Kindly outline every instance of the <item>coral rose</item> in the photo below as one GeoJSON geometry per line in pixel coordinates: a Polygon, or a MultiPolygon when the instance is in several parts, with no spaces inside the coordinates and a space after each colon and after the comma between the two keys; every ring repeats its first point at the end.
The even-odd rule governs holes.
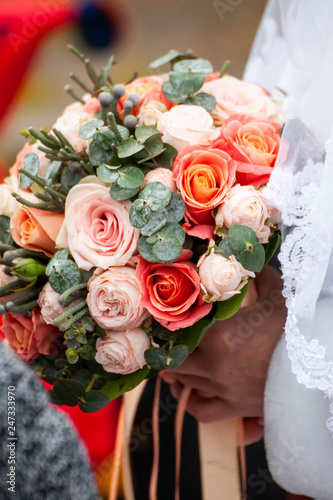
{"type": "Polygon", "coordinates": [[[41,354],[48,355],[60,352],[62,345],[60,341],[56,342],[59,332],[58,328],[46,324],[41,321],[41,314],[39,309],[34,309],[29,318],[20,314],[6,313],[3,317],[3,323],[1,329],[10,347],[20,355],[23,360],[28,361],[37,357],[41,354]]]}
{"type": "Polygon", "coordinates": [[[141,328],[136,328],[131,330],[114,332],[107,331],[104,339],[99,338],[96,343],[96,348],[97,352],[95,358],[98,363],[102,364],[105,371],[125,375],[134,372],[143,367],[146,363],[144,356],[144,352],[150,348],[150,340],[147,334],[141,328]]]}
{"type": "Polygon", "coordinates": [[[267,243],[270,235],[270,228],[265,223],[270,216],[266,201],[262,194],[252,186],[245,186],[235,185],[229,192],[221,205],[219,207],[215,219],[217,230],[225,225],[228,229],[233,224],[243,225],[249,227],[255,231],[258,238],[261,243],[267,243]]]}
{"type": "Polygon", "coordinates": [[[209,302],[224,301],[239,293],[242,288],[247,284],[249,277],[255,277],[254,273],[243,268],[233,255],[228,259],[220,254],[215,253],[214,248],[210,248],[208,252],[202,256],[198,263],[201,285],[204,292],[204,300],[209,302]]]}
{"type": "Polygon", "coordinates": [[[139,234],[139,230],[132,227],[129,220],[129,212],[131,204],[129,201],[116,201],[111,197],[109,188],[99,184],[96,177],[96,183],[92,181],[74,186],[70,191],[66,200],[64,225],[57,241],[57,248],[68,248],[79,267],[85,270],[89,270],[93,267],[100,267],[104,269],[114,266],[124,266],[129,260],[137,249],[139,234]]]}
{"type": "Polygon", "coordinates": [[[87,302],[91,315],[100,327],[106,330],[125,330],[138,327],[147,318],[148,314],[145,308],[141,306],[140,301],[142,297],[139,287],[139,281],[136,275],[135,270],[127,267],[120,267],[116,268],[111,268],[101,274],[95,273],[88,283],[89,292],[87,298],[87,302]]]}
{"type": "Polygon", "coordinates": [[[224,75],[223,77],[206,83],[202,87],[201,92],[205,92],[214,96],[216,100],[216,105],[211,114],[214,120],[216,126],[223,124],[228,117],[235,114],[239,114],[250,115],[256,118],[277,121],[282,124],[283,117],[279,107],[267,94],[262,88],[255,84],[243,81],[228,75],[224,75]]]}
{"type": "Polygon", "coordinates": [[[179,260],[172,264],[149,263],[140,257],[136,271],[137,275],[140,280],[140,286],[143,296],[140,303],[153,315],[153,317],[169,330],[173,331],[190,326],[208,314],[211,309],[211,305],[204,302],[200,287],[200,280],[195,266],[192,262],[179,260]]]}
{"type": "Polygon", "coordinates": [[[144,186],[145,186],[150,183],[155,182],[160,182],[171,190],[171,192],[175,192],[177,191],[175,178],[174,180],[173,175],[173,173],[168,169],[161,167],[159,167],[155,169],[150,171],[145,177],[144,186]]]}
{"type": "Polygon", "coordinates": [[[189,145],[206,145],[211,141],[218,136],[218,130],[214,127],[212,118],[206,110],[200,106],[188,105],[179,105],[164,113],[157,125],[158,130],[163,134],[162,140],[175,148],[179,152],[189,145]]]}
{"type": "Polygon", "coordinates": [[[221,203],[235,181],[235,171],[236,167],[235,163],[228,154],[217,149],[209,149],[197,146],[193,146],[187,148],[177,156],[172,170],[177,183],[177,187],[186,205],[186,217],[189,223],[185,228],[188,234],[202,238],[209,238],[213,236],[215,223],[211,211],[221,203]]]}
{"type": "Polygon", "coordinates": [[[10,223],[11,233],[14,240],[20,247],[39,252],[44,252],[46,255],[51,256],[56,252],[55,243],[63,222],[64,220],[64,215],[59,213],[46,212],[33,208],[27,207],[22,205],[11,219],[10,223]]]}
{"type": "Polygon", "coordinates": [[[226,152],[237,162],[236,173],[237,182],[243,185],[250,184],[254,186],[259,186],[267,183],[271,175],[279,149],[280,143],[280,137],[278,133],[281,127],[278,123],[271,122],[241,115],[237,115],[229,118],[220,129],[220,137],[212,144],[216,147],[226,152]]]}

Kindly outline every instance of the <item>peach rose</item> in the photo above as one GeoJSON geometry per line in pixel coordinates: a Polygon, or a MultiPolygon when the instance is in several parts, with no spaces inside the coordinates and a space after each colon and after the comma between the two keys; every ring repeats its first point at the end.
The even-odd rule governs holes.
{"type": "Polygon", "coordinates": [[[10,220],[11,233],[14,240],[19,246],[31,250],[45,253],[46,255],[51,256],[56,252],[55,243],[64,219],[64,215],[59,213],[46,212],[33,208],[27,207],[22,205],[10,220]]]}
{"type": "Polygon", "coordinates": [[[136,371],[142,368],[146,363],[144,356],[144,352],[150,348],[150,340],[147,334],[141,328],[136,328],[131,330],[115,332],[107,331],[104,339],[98,338],[96,344],[96,348],[97,352],[95,357],[96,361],[102,365],[105,371],[125,375],[136,371]]]}
{"type": "Polygon", "coordinates": [[[158,101],[154,100],[149,101],[145,100],[141,106],[137,116],[138,120],[138,125],[141,126],[145,125],[146,126],[151,126],[155,127],[159,122],[163,115],[167,110],[166,106],[162,103],[158,101]]]}
{"type": "Polygon", "coordinates": [[[106,330],[126,330],[138,327],[146,318],[148,314],[145,308],[140,305],[141,295],[139,287],[139,281],[136,276],[135,270],[127,267],[120,267],[116,268],[111,268],[101,274],[96,273],[88,282],[88,291],[87,302],[90,313],[99,326],[106,330]]]}
{"type": "Polygon", "coordinates": [[[270,216],[266,201],[262,194],[252,186],[244,186],[236,185],[231,189],[218,209],[215,219],[217,230],[225,225],[228,229],[233,224],[243,225],[249,227],[255,231],[258,238],[261,243],[267,243],[270,235],[270,228],[265,223],[270,216]]]}
{"type": "Polygon", "coordinates": [[[47,282],[40,293],[37,301],[39,306],[41,310],[41,322],[52,325],[55,319],[79,303],[80,303],[80,299],[73,301],[71,305],[67,307],[60,306],[59,301],[60,294],[54,291],[49,282],[47,282]]]}
{"type": "Polygon", "coordinates": [[[208,252],[202,256],[198,263],[200,277],[202,289],[204,293],[204,300],[208,302],[223,301],[227,300],[233,296],[240,293],[240,291],[247,283],[249,277],[255,278],[254,273],[243,268],[233,255],[228,259],[221,255],[215,252],[214,248],[210,248],[208,252]]]}
{"type": "Polygon", "coordinates": [[[19,168],[21,168],[23,161],[24,157],[29,153],[32,152],[33,146],[28,143],[26,143],[21,151],[17,154],[16,158],[16,162],[14,164],[9,170],[10,175],[16,177],[18,180],[19,176],[19,168]]]}
{"type": "Polygon", "coordinates": [[[141,99],[141,104],[132,110],[132,114],[137,115],[138,112],[142,104],[151,101],[157,101],[163,104],[168,110],[174,104],[171,103],[165,98],[162,87],[163,85],[163,78],[156,76],[145,76],[147,77],[138,78],[129,83],[125,85],[126,93],[119,101],[118,107],[118,111],[123,118],[123,104],[127,99],[128,95],[133,94],[137,94],[141,99]]]}
{"type": "Polygon", "coordinates": [[[173,172],[168,169],[160,167],[150,171],[145,177],[144,186],[152,182],[160,182],[171,190],[171,192],[175,192],[177,191],[175,178],[174,180],[173,176],[173,172]]]}
{"type": "Polygon", "coordinates": [[[271,120],[283,123],[283,117],[279,107],[262,88],[255,84],[243,81],[228,75],[224,75],[223,77],[206,83],[202,87],[201,92],[205,92],[214,96],[216,100],[216,105],[211,114],[214,120],[216,126],[221,126],[229,116],[236,114],[250,115],[254,118],[271,120]]]}
{"type": "Polygon", "coordinates": [[[29,318],[20,314],[6,313],[3,317],[3,323],[1,329],[10,347],[20,355],[23,360],[28,361],[37,357],[41,354],[47,355],[59,353],[61,348],[60,342],[56,342],[59,332],[58,328],[46,324],[41,321],[41,315],[39,309],[34,309],[29,318]]]}
{"type": "Polygon", "coordinates": [[[169,330],[173,331],[191,326],[209,313],[211,309],[211,305],[204,302],[200,289],[200,280],[195,266],[192,262],[181,260],[188,257],[186,251],[183,256],[176,262],[172,264],[149,263],[140,257],[136,271],[137,275],[140,280],[140,287],[142,295],[141,304],[151,313],[153,317],[169,330]]]}
{"type": "Polygon", "coordinates": [[[280,145],[280,137],[278,133],[281,127],[278,123],[271,122],[241,115],[237,115],[229,118],[221,128],[220,136],[214,143],[214,147],[218,148],[226,152],[237,162],[236,177],[238,182],[243,185],[250,184],[254,186],[262,185],[267,183],[273,169],[280,145]]]}
{"type": "Polygon", "coordinates": [[[218,130],[214,127],[212,118],[206,110],[200,106],[188,105],[181,105],[173,107],[170,111],[164,113],[156,128],[163,134],[162,140],[175,148],[179,152],[189,145],[206,145],[211,141],[218,136],[218,130]]]}
{"type": "Polygon", "coordinates": [[[4,179],[4,184],[0,184],[0,215],[4,215],[10,217],[17,211],[20,205],[16,200],[10,193],[18,191],[18,179],[14,174],[4,179]]]}
{"type": "Polygon", "coordinates": [[[65,221],[57,242],[57,248],[68,248],[79,267],[85,270],[89,270],[93,267],[100,267],[104,269],[114,266],[124,266],[136,251],[139,237],[139,230],[132,227],[129,221],[129,212],[131,204],[129,201],[116,201],[111,197],[109,188],[104,185],[99,184],[96,177],[96,183],[92,180],[87,183],[78,184],[71,189],[67,197],[65,208],[65,221]]]}
{"type": "Polygon", "coordinates": [[[53,127],[61,132],[70,143],[77,152],[80,153],[87,151],[87,149],[91,141],[87,142],[89,141],[80,138],[79,133],[80,130],[83,125],[94,119],[94,115],[82,110],[88,105],[84,105],[78,102],[76,102],[66,107],[63,115],[59,117],[53,127]]]}
{"type": "Polygon", "coordinates": [[[204,239],[212,237],[214,231],[213,227],[215,223],[211,211],[221,203],[235,181],[235,173],[236,165],[229,155],[222,151],[217,149],[209,149],[197,146],[193,146],[187,148],[177,156],[172,170],[178,188],[186,206],[186,215],[189,225],[185,227],[187,233],[204,239]]]}

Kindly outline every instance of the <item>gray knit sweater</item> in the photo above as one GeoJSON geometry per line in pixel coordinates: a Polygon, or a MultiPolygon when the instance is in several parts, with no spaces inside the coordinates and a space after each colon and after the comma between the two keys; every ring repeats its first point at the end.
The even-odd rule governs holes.
{"type": "Polygon", "coordinates": [[[29,367],[22,362],[7,346],[0,341],[0,499],[4,500],[14,498],[18,500],[95,500],[99,499],[94,480],[85,452],[73,428],[66,418],[47,404],[45,392],[39,381],[29,367]],[[13,396],[7,393],[15,393],[15,409],[13,402],[13,396]]]}

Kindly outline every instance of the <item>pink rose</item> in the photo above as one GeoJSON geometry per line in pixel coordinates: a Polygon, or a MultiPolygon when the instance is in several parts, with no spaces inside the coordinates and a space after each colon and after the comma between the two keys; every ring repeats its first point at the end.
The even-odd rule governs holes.
{"type": "Polygon", "coordinates": [[[73,307],[79,303],[80,303],[80,299],[73,301],[71,305],[67,307],[60,306],[59,301],[60,294],[54,291],[48,281],[40,292],[38,300],[38,304],[41,309],[41,321],[47,324],[53,325],[54,320],[73,307]]]}
{"type": "Polygon", "coordinates": [[[261,243],[267,243],[270,235],[270,228],[265,223],[270,216],[269,210],[267,206],[266,201],[262,194],[252,186],[241,186],[238,184],[231,189],[218,209],[215,219],[217,231],[224,226],[228,228],[234,224],[243,225],[249,227],[255,231],[258,238],[261,243]]]}
{"type": "Polygon", "coordinates": [[[59,334],[58,328],[46,324],[41,321],[41,314],[39,309],[34,309],[31,314],[30,318],[19,314],[7,313],[3,316],[3,323],[1,329],[10,347],[20,355],[23,360],[28,361],[37,357],[41,354],[47,355],[59,353],[61,349],[58,342],[56,346],[56,341],[59,334]]]}
{"type": "Polygon", "coordinates": [[[115,332],[107,331],[104,339],[99,338],[96,343],[96,348],[97,352],[95,357],[96,361],[102,365],[105,371],[125,375],[134,372],[143,367],[146,363],[144,356],[144,352],[150,348],[150,340],[147,334],[141,328],[136,328],[131,330],[115,332]]]}
{"type": "Polygon", "coordinates": [[[171,192],[175,192],[177,191],[175,178],[174,180],[173,175],[173,173],[168,169],[160,167],[157,168],[148,172],[148,173],[145,178],[144,186],[152,182],[160,182],[171,190],[171,192]]]}
{"type": "Polygon", "coordinates": [[[164,114],[167,110],[166,106],[158,101],[152,100],[150,101],[144,101],[140,108],[140,110],[137,116],[138,120],[138,125],[140,126],[144,125],[147,126],[151,126],[155,127],[158,123],[164,114]]]}
{"type": "Polygon", "coordinates": [[[204,300],[208,302],[223,301],[227,300],[233,296],[240,293],[240,291],[247,283],[249,277],[255,277],[254,273],[243,268],[233,255],[228,260],[220,254],[215,253],[214,248],[210,248],[208,252],[202,256],[198,263],[201,285],[204,292],[204,300]]]}
{"type": "MultiPolygon", "coordinates": [[[[172,264],[149,263],[140,257],[136,271],[137,275],[140,280],[140,286],[142,294],[141,304],[164,326],[172,331],[191,326],[209,313],[211,309],[211,304],[204,303],[200,288],[200,280],[194,264],[188,261],[181,261],[182,257],[176,262],[172,264]]],[[[184,258],[187,258],[185,253],[184,258]]]]}
{"type": "Polygon", "coordinates": [[[226,152],[237,162],[236,171],[236,178],[239,183],[243,185],[250,184],[254,186],[259,186],[267,183],[271,175],[280,146],[280,137],[278,133],[281,127],[278,123],[252,118],[254,117],[239,115],[229,118],[221,128],[219,138],[214,141],[213,146],[226,152]]]}
{"type": "Polygon", "coordinates": [[[219,134],[214,126],[212,118],[206,110],[200,106],[188,105],[180,105],[174,107],[168,112],[164,113],[157,125],[158,130],[163,134],[162,140],[175,148],[179,152],[183,150],[186,146],[193,145],[206,145],[219,134]]]}
{"type": "Polygon", "coordinates": [[[139,281],[136,276],[135,270],[127,267],[119,267],[117,268],[111,268],[99,275],[95,275],[89,280],[88,285],[89,292],[87,298],[87,302],[91,315],[98,324],[105,330],[127,330],[138,327],[146,318],[148,314],[145,308],[140,305],[140,301],[142,297],[139,287],[139,281]]]}
{"type": "Polygon", "coordinates": [[[201,90],[214,96],[216,100],[216,105],[214,109],[211,113],[216,126],[222,125],[229,116],[236,114],[250,115],[255,118],[275,121],[282,123],[283,117],[279,107],[262,88],[255,84],[243,81],[228,75],[224,75],[223,77],[204,84],[201,90]]]}
{"type": "Polygon", "coordinates": [[[100,267],[104,269],[114,266],[124,266],[136,251],[139,237],[139,230],[133,228],[129,221],[129,212],[131,204],[129,201],[116,201],[111,197],[109,187],[91,182],[76,185],[70,191],[66,199],[65,214],[65,223],[57,242],[57,248],[68,248],[79,267],[85,270],[89,270],[93,267],[100,267]]]}

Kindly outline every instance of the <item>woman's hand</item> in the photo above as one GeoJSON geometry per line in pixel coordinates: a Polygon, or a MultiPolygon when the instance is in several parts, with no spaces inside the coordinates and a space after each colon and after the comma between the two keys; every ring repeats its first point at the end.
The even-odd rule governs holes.
{"type": "MultiPolygon", "coordinates": [[[[265,384],[270,360],[276,345],[283,331],[286,315],[286,310],[281,292],[282,288],[282,281],[278,272],[270,267],[265,267],[255,280],[258,293],[258,300],[255,305],[243,308],[231,319],[216,323],[207,333],[196,349],[180,368],[166,371],[162,374],[165,381],[171,384],[171,393],[177,399],[184,385],[191,387],[193,391],[188,402],[187,410],[200,422],[209,422],[236,417],[262,417],[265,384]]],[[[262,427],[256,419],[249,419],[247,425],[254,435],[259,435],[262,427]]]]}

